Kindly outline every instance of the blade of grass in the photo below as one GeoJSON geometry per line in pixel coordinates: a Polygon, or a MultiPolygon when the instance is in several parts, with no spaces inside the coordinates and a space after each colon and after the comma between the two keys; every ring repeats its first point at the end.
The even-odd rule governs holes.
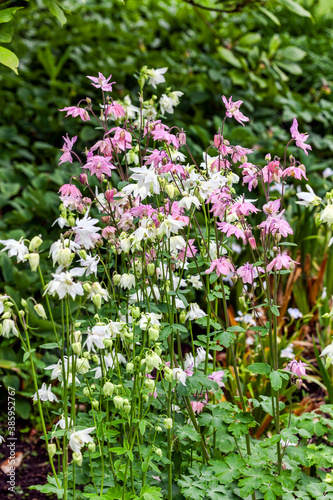
{"type": "Polygon", "coordinates": [[[333,387],[331,381],[330,381],[328,373],[319,355],[319,353],[313,337],[313,341],[314,351],[318,365],[320,372],[326,387],[328,394],[329,399],[331,404],[333,404],[333,387]]]}

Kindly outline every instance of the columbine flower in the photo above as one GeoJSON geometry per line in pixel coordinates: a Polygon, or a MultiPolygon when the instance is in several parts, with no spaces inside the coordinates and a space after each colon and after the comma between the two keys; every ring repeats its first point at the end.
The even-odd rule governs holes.
{"type": "Polygon", "coordinates": [[[2,244],[6,246],[1,250],[2,252],[8,250],[8,257],[17,256],[17,262],[23,262],[26,260],[25,256],[30,253],[28,249],[23,242],[23,238],[22,238],[18,241],[17,241],[13,239],[4,240],[0,240],[1,245],[2,244]]]}
{"type": "Polygon", "coordinates": [[[220,388],[224,387],[224,382],[223,384],[222,380],[224,376],[224,371],[220,370],[215,372],[213,372],[210,376],[209,374],[208,379],[212,380],[218,384],[220,388]]]}
{"type": "Polygon", "coordinates": [[[94,226],[100,221],[97,219],[89,217],[89,212],[87,211],[85,215],[81,221],[78,217],[76,220],[76,226],[72,229],[75,234],[75,242],[80,245],[82,245],[87,249],[94,248],[95,244],[101,237],[98,233],[101,229],[94,226]]]}
{"type": "Polygon", "coordinates": [[[59,111],[65,111],[67,112],[66,117],[70,116],[74,117],[81,116],[79,117],[83,120],[81,121],[90,121],[90,117],[86,109],[75,106],[70,106],[72,107],[66,107],[62,109],[59,109],[59,111]]]}
{"type": "Polygon", "coordinates": [[[142,315],[140,320],[139,325],[142,330],[147,330],[148,326],[155,325],[160,326],[160,322],[158,321],[162,318],[162,314],[152,313],[147,313],[142,315]]]}
{"type": "Polygon", "coordinates": [[[97,254],[94,258],[90,255],[86,255],[85,258],[81,257],[80,260],[80,265],[85,268],[86,277],[92,274],[97,274],[97,267],[100,260],[100,258],[97,254]]]}
{"type": "Polygon", "coordinates": [[[202,283],[200,276],[201,275],[195,275],[187,278],[187,282],[191,284],[196,290],[202,289],[203,286],[202,283]]]}
{"type": "Polygon", "coordinates": [[[45,290],[44,295],[47,293],[53,297],[56,293],[60,299],[64,298],[66,295],[70,295],[74,300],[77,295],[82,296],[84,293],[84,291],[81,283],[74,282],[73,278],[76,274],[76,269],[69,270],[71,271],[52,274],[54,279],[49,282],[45,290]]]}
{"type": "Polygon", "coordinates": [[[249,118],[243,115],[240,111],[239,109],[243,101],[240,100],[235,102],[232,101],[232,95],[229,99],[229,102],[225,96],[221,96],[227,110],[226,112],[226,116],[230,118],[233,116],[236,120],[244,126],[243,120],[245,122],[249,121],[249,118]]]}
{"type": "Polygon", "coordinates": [[[2,326],[1,335],[5,337],[9,338],[9,333],[12,332],[15,336],[19,337],[19,333],[16,327],[15,322],[11,319],[4,319],[2,326]]]}
{"type": "Polygon", "coordinates": [[[325,347],[320,356],[327,356],[326,363],[326,368],[328,368],[333,362],[333,341],[332,343],[325,347]]]}
{"type": "Polygon", "coordinates": [[[164,94],[162,94],[159,104],[160,104],[161,112],[164,115],[166,111],[167,112],[171,114],[174,112],[174,107],[178,106],[179,102],[179,97],[183,96],[183,92],[177,91],[173,91],[175,92],[170,92],[168,95],[164,94]]]}
{"type": "Polygon", "coordinates": [[[292,359],[296,356],[295,355],[293,351],[293,344],[291,344],[286,347],[286,348],[281,350],[280,356],[283,358],[287,358],[292,359]]]}
{"type": "Polygon", "coordinates": [[[99,72],[99,75],[97,79],[97,77],[87,76],[87,78],[88,78],[93,82],[92,85],[97,88],[101,88],[104,91],[108,92],[112,92],[112,85],[116,83],[116,82],[109,83],[110,79],[111,79],[112,75],[111,75],[106,79],[103,74],[99,72]]]}
{"type": "Polygon", "coordinates": [[[293,123],[290,129],[291,134],[293,139],[296,141],[296,145],[302,149],[306,153],[304,154],[308,155],[308,151],[306,150],[312,150],[312,148],[310,145],[306,144],[305,143],[309,136],[308,134],[300,133],[299,134],[298,127],[298,123],[296,118],[293,118],[293,123]]]}
{"type": "Polygon", "coordinates": [[[292,319],[298,319],[303,317],[303,314],[298,310],[300,309],[294,308],[288,308],[288,310],[287,310],[289,314],[292,319]]]}
{"type": "Polygon", "coordinates": [[[127,289],[131,289],[134,285],[135,287],[135,277],[133,274],[129,274],[125,273],[126,274],[121,275],[120,282],[119,284],[121,288],[127,289]]]}
{"type": "Polygon", "coordinates": [[[191,304],[190,305],[190,309],[186,316],[185,320],[194,320],[207,316],[207,314],[202,310],[200,308],[197,303],[193,303],[191,304]]]}
{"type": "Polygon", "coordinates": [[[281,270],[282,268],[287,269],[292,269],[294,268],[294,264],[298,264],[298,262],[294,261],[288,256],[286,252],[285,253],[277,255],[267,267],[267,271],[277,270],[281,270]]]}
{"type": "Polygon", "coordinates": [[[89,428],[79,431],[72,430],[69,441],[69,445],[73,452],[80,453],[81,448],[86,444],[89,443],[93,443],[93,439],[89,434],[95,430],[95,427],[91,427],[93,428],[89,428]]]}
{"type": "Polygon", "coordinates": [[[286,367],[286,371],[287,370],[294,374],[298,377],[301,378],[301,377],[306,375],[306,368],[304,367],[308,366],[307,363],[299,362],[295,361],[297,360],[292,360],[286,367]]]}
{"type": "Polygon", "coordinates": [[[221,257],[221,258],[213,260],[209,269],[205,271],[205,274],[208,274],[212,272],[215,268],[217,276],[224,275],[222,276],[226,276],[230,273],[233,272],[233,266],[230,260],[224,257],[221,257]]]}
{"type": "Polygon", "coordinates": [[[52,401],[58,402],[58,400],[56,396],[52,393],[50,384],[48,388],[47,387],[46,383],[43,383],[41,389],[38,390],[38,396],[36,392],[33,397],[33,401],[38,401],[38,397],[42,401],[47,401],[54,402],[52,401]]]}
{"type": "Polygon", "coordinates": [[[152,87],[156,89],[156,85],[160,84],[165,82],[165,79],[163,75],[167,70],[169,68],[165,67],[164,68],[154,69],[149,69],[147,70],[147,74],[149,79],[149,83],[153,86],[152,87]]]}
{"type": "Polygon", "coordinates": [[[297,204],[302,205],[308,207],[312,205],[314,206],[318,206],[321,202],[321,198],[316,195],[311,187],[307,184],[306,187],[308,191],[308,193],[306,192],[302,192],[296,193],[296,196],[302,201],[296,201],[297,204]]]}
{"type": "Polygon", "coordinates": [[[77,139],[77,135],[71,139],[69,137],[67,133],[65,138],[64,136],[63,138],[65,142],[61,150],[63,153],[59,160],[59,165],[65,162],[68,162],[73,163],[73,159],[71,153],[73,146],[77,139]]]}
{"type": "Polygon", "coordinates": [[[329,226],[333,225],[333,204],[328,204],[320,214],[320,221],[325,223],[326,222],[329,226]]]}
{"type": "Polygon", "coordinates": [[[248,283],[252,284],[254,279],[258,277],[258,271],[263,272],[264,272],[264,269],[260,267],[255,267],[251,264],[248,262],[242,266],[238,268],[237,272],[238,276],[240,276],[244,284],[248,283]]]}
{"type": "Polygon", "coordinates": [[[111,170],[117,168],[109,161],[112,157],[107,157],[96,155],[89,158],[84,168],[89,170],[91,175],[95,175],[100,180],[102,175],[111,176],[111,170]]]}

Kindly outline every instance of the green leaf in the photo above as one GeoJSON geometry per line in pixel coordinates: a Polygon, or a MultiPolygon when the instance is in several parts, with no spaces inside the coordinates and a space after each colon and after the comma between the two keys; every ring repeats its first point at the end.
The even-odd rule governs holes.
{"type": "Polygon", "coordinates": [[[278,26],[282,25],[281,24],[278,18],[271,12],[265,8],[261,6],[258,6],[259,10],[270,19],[278,26]]]}
{"type": "Polygon", "coordinates": [[[238,44],[242,46],[251,46],[257,43],[261,40],[261,34],[259,33],[247,33],[238,40],[238,44]]]}
{"type": "Polygon", "coordinates": [[[10,22],[13,18],[17,10],[25,8],[23,7],[12,7],[2,10],[0,10],[0,23],[5,23],[10,22]]]}
{"type": "Polygon", "coordinates": [[[11,51],[5,48],[0,46],[0,63],[8,67],[13,70],[17,75],[18,73],[17,69],[19,64],[19,60],[15,54],[11,51]]]}
{"type": "Polygon", "coordinates": [[[276,496],[272,490],[270,489],[268,489],[265,494],[264,496],[264,500],[276,500],[276,496]]]}
{"type": "Polygon", "coordinates": [[[141,422],[140,420],[139,427],[139,428],[141,435],[144,435],[146,427],[146,423],[143,419],[141,422]]]}
{"type": "Polygon", "coordinates": [[[6,388],[14,388],[17,392],[20,388],[20,380],[18,376],[16,375],[5,375],[2,379],[3,382],[6,388]]]}
{"type": "Polygon", "coordinates": [[[201,441],[200,440],[200,434],[194,429],[192,425],[186,425],[182,427],[178,427],[179,431],[178,436],[180,440],[188,438],[192,441],[197,442],[201,441]]]}
{"type": "Polygon", "coordinates": [[[282,379],[281,374],[277,371],[272,371],[270,374],[271,385],[272,385],[273,390],[277,391],[277,390],[281,389],[282,385],[282,379]]]}
{"type": "Polygon", "coordinates": [[[221,333],[215,337],[215,340],[219,340],[220,344],[227,348],[235,341],[236,337],[236,336],[234,333],[227,330],[221,333]]]}
{"type": "Polygon", "coordinates": [[[280,315],[278,307],[279,306],[273,305],[269,307],[271,308],[270,309],[273,315],[274,314],[275,316],[279,316],[280,315]]]}
{"type": "Polygon", "coordinates": [[[278,55],[291,61],[297,62],[302,60],[307,54],[305,51],[295,46],[289,46],[282,48],[278,51],[278,55]]]}
{"type": "MultiPolygon", "coordinates": [[[[302,68],[300,65],[291,62],[285,63],[279,61],[279,62],[275,63],[281,68],[291,74],[297,76],[302,74],[303,72],[302,68]]],[[[288,271],[285,273],[288,274],[288,271]]],[[[281,271],[280,271],[281,273],[283,272],[281,271]]]]}
{"type": "Polygon", "coordinates": [[[14,31],[14,28],[13,23],[9,23],[11,24],[4,24],[0,25],[0,43],[9,43],[12,39],[14,31]]]}
{"type": "Polygon", "coordinates": [[[235,67],[240,69],[242,66],[240,62],[236,57],[232,51],[224,47],[218,47],[218,49],[217,49],[219,54],[224,61],[235,67]]]}
{"type": "Polygon", "coordinates": [[[226,457],[224,462],[217,460],[212,460],[209,462],[213,467],[216,476],[224,483],[230,483],[235,480],[239,478],[241,474],[240,469],[245,465],[245,461],[239,455],[235,454],[231,454],[226,457]]]}
{"type": "Polygon", "coordinates": [[[59,348],[59,347],[58,343],[54,342],[50,343],[48,343],[40,345],[40,348],[47,349],[54,349],[59,348]]]}
{"type": "Polygon", "coordinates": [[[63,10],[62,9],[55,0],[48,0],[47,3],[49,9],[52,14],[57,18],[61,25],[65,24],[67,21],[66,17],[63,10]]]}
{"type": "Polygon", "coordinates": [[[307,10],[303,8],[300,4],[293,0],[280,0],[280,4],[287,8],[290,11],[294,14],[299,15],[297,16],[305,17],[309,18],[313,20],[312,14],[307,10]]]}
{"type": "Polygon", "coordinates": [[[248,367],[248,370],[252,373],[258,374],[265,375],[269,374],[271,372],[271,368],[268,364],[264,363],[254,363],[248,367]]]}

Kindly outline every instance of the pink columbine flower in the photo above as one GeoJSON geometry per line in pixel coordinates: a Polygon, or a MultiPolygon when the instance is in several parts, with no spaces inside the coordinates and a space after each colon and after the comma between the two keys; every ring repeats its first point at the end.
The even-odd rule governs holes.
{"type": "Polygon", "coordinates": [[[118,149],[124,151],[127,149],[131,149],[132,147],[131,143],[132,141],[132,137],[130,133],[126,130],[120,127],[114,127],[107,133],[115,132],[114,136],[112,140],[113,145],[118,147],[118,149]]]}
{"type": "Polygon", "coordinates": [[[259,176],[258,170],[256,166],[249,162],[246,162],[239,166],[239,168],[242,168],[243,181],[242,185],[244,186],[244,184],[248,184],[248,188],[251,193],[252,189],[257,187],[258,183],[258,174],[259,176]]]}
{"type": "Polygon", "coordinates": [[[89,158],[88,161],[84,167],[85,168],[89,170],[91,175],[96,175],[98,179],[100,179],[102,175],[103,174],[104,174],[110,177],[111,175],[111,170],[117,168],[112,164],[110,162],[110,157],[105,157],[98,155],[96,155],[89,158]]]}
{"type": "Polygon", "coordinates": [[[308,151],[306,150],[312,150],[312,148],[309,144],[305,144],[305,140],[306,141],[310,135],[302,133],[299,133],[298,128],[298,123],[296,118],[293,118],[293,123],[290,129],[290,130],[292,137],[296,142],[296,146],[300,147],[304,151],[306,155],[308,155],[308,151]]]}
{"type": "Polygon", "coordinates": [[[233,163],[235,163],[239,161],[244,161],[244,157],[245,157],[249,154],[253,153],[253,149],[245,148],[238,145],[234,146],[236,147],[230,148],[232,150],[231,155],[231,156],[233,163]]]}
{"type": "Polygon", "coordinates": [[[219,230],[227,235],[227,237],[230,237],[231,235],[235,235],[237,239],[242,238],[242,239],[245,244],[246,240],[246,239],[244,231],[239,227],[226,222],[221,222],[223,223],[217,223],[217,226],[219,230]]]}
{"type": "Polygon", "coordinates": [[[232,201],[232,197],[231,192],[229,187],[223,186],[222,188],[214,191],[209,197],[205,203],[212,203],[212,207],[210,211],[213,213],[214,217],[219,217],[223,216],[226,210],[232,201]]]}
{"type": "Polygon", "coordinates": [[[271,161],[262,169],[261,173],[262,172],[263,179],[265,183],[270,183],[273,181],[279,183],[282,175],[282,171],[279,160],[273,160],[275,161],[271,161]]]}
{"type": "Polygon", "coordinates": [[[111,79],[112,75],[111,75],[106,79],[103,74],[99,72],[99,75],[97,79],[97,77],[87,76],[87,78],[88,78],[93,82],[92,85],[97,88],[101,88],[104,91],[108,92],[112,92],[112,85],[116,83],[117,82],[113,82],[109,83],[110,79],[111,79]]]}
{"type": "Polygon", "coordinates": [[[67,112],[66,117],[70,116],[75,117],[80,116],[80,118],[84,121],[90,121],[90,117],[86,109],[75,106],[70,106],[72,107],[66,107],[62,109],[59,109],[60,112],[65,111],[67,112]]]}
{"type": "Polygon", "coordinates": [[[305,171],[300,167],[293,166],[286,168],[283,172],[283,177],[290,176],[292,176],[299,180],[303,177],[307,180],[308,180],[305,174],[305,171]]]}
{"type": "Polygon", "coordinates": [[[65,207],[69,207],[69,206],[77,208],[77,207],[81,200],[82,196],[81,192],[80,191],[75,185],[70,184],[66,184],[62,186],[61,187],[58,192],[61,194],[60,198],[65,207]]]}
{"type": "Polygon", "coordinates": [[[307,363],[299,362],[295,360],[292,360],[286,367],[286,369],[298,377],[302,378],[301,377],[306,375],[306,368],[304,367],[308,366],[307,363]]]}
{"type": "Polygon", "coordinates": [[[258,277],[258,271],[263,272],[265,270],[261,267],[255,267],[251,264],[248,262],[242,266],[238,268],[237,273],[237,274],[242,280],[245,285],[247,283],[252,284],[254,279],[258,277]]]}
{"type": "Polygon", "coordinates": [[[274,235],[277,233],[285,237],[289,234],[294,234],[289,224],[286,220],[282,219],[283,214],[285,210],[284,209],[281,213],[275,216],[268,216],[266,220],[259,224],[258,228],[262,229],[266,233],[270,233],[274,235]]]}
{"type": "Polygon", "coordinates": [[[230,209],[230,213],[235,213],[239,216],[243,215],[244,216],[248,216],[250,212],[251,213],[256,213],[261,210],[256,208],[253,204],[245,200],[241,202],[237,202],[232,205],[230,209]]]}
{"type": "Polygon", "coordinates": [[[169,162],[168,154],[164,151],[160,151],[156,149],[154,149],[152,153],[148,156],[144,156],[145,164],[148,165],[154,164],[153,165],[155,169],[163,160],[169,162]]]}
{"type": "Polygon", "coordinates": [[[264,208],[263,209],[264,213],[270,216],[275,216],[277,215],[280,208],[281,201],[279,200],[281,199],[276,199],[278,200],[270,201],[262,207],[264,208]]]}
{"type": "Polygon", "coordinates": [[[177,149],[180,147],[179,142],[177,138],[174,134],[171,134],[165,130],[161,129],[156,129],[152,131],[152,135],[154,140],[162,140],[166,142],[167,144],[171,144],[177,149]]]}
{"type": "Polygon", "coordinates": [[[92,152],[98,149],[99,149],[100,153],[104,155],[105,156],[112,157],[112,150],[113,152],[112,144],[110,138],[105,138],[107,139],[101,140],[96,143],[90,148],[90,152],[92,152]]]}
{"type": "Polygon", "coordinates": [[[234,117],[236,120],[244,126],[243,120],[245,122],[249,121],[249,118],[243,115],[240,111],[239,109],[243,101],[240,100],[235,102],[232,101],[232,95],[229,99],[229,102],[225,96],[221,96],[227,110],[226,112],[226,116],[230,118],[234,117]]]}
{"type": "Polygon", "coordinates": [[[189,239],[187,243],[187,247],[184,247],[178,254],[177,258],[183,262],[185,258],[185,248],[186,250],[186,257],[194,257],[195,255],[198,251],[194,245],[194,239],[189,239]]]}
{"type": "Polygon", "coordinates": [[[224,382],[223,384],[222,380],[224,376],[224,371],[220,370],[215,372],[214,372],[208,376],[208,379],[212,380],[218,384],[220,388],[224,387],[224,382]]]}
{"type": "Polygon", "coordinates": [[[71,140],[69,137],[67,133],[65,138],[64,136],[63,138],[65,142],[61,150],[63,153],[59,160],[59,165],[63,163],[68,161],[73,164],[73,161],[71,153],[73,146],[77,139],[77,136],[74,136],[71,140]]]}
{"type": "Polygon", "coordinates": [[[233,272],[233,266],[230,260],[224,257],[221,257],[221,258],[213,260],[209,269],[205,271],[205,274],[208,274],[212,272],[215,268],[217,276],[224,275],[222,276],[227,276],[228,274],[233,272]]]}
{"type": "Polygon", "coordinates": [[[194,401],[190,401],[193,412],[200,414],[205,406],[205,404],[201,402],[194,401]]]}
{"type": "Polygon", "coordinates": [[[107,106],[106,113],[107,115],[111,115],[112,114],[117,119],[124,117],[125,117],[125,111],[123,107],[119,103],[113,102],[113,103],[107,106]]]}
{"type": "Polygon", "coordinates": [[[289,270],[295,269],[294,268],[294,264],[298,264],[298,262],[294,261],[290,258],[286,252],[283,253],[278,255],[268,264],[267,269],[268,272],[272,271],[273,269],[277,271],[277,270],[281,270],[283,268],[289,270]]]}

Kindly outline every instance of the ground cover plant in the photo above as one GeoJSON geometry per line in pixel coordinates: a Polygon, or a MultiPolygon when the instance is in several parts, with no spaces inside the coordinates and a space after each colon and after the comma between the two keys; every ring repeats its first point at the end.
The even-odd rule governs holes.
{"type": "MultiPolygon", "coordinates": [[[[167,68],[144,67],[135,75],[140,89],[137,102],[126,96],[113,100],[114,80],[100,73],[87,78],[101,94],[100,102],[87,97],[59,110],[96,130],[100,137],[85,141],[80,137],[65,135],[59,165],[69,180],[60,187],[59,237],[47,250],[54,269],[51,277],[41,260],[47,248],[41,237],[1,240],[2,250],[40,279],[41,293],[37,300],[17,290],[1,295],[2,337],[15,340],[22,347],[24,361],[29,362],[34,388],[32,398],[37,408],[52,470],[44,485],[34,485],[39,492],[56,494],[61,499],[184,499],[262,498],[266,499],[333,498],[331,469],[333,413],[333,399],[311,413],[292,411],[299,405],[302,386],[316,380],[313,366],[301,359],[301,351],[291,346],[287,327],[303,320],[299,309],[288,309],[289,326],[279,296],[295,274],[300,263],[290,253],[292,229],[286,217],[291,197],[285,195],[291,183],[309,180],[302,160],[311,153],[311,139],[298,125],[297,116],[292,119],[282,158],[268,150],[260,162],[251,163],[252,148],[230,143],[224,129],[227,120],[245,127],[249,119],[243,112],[242,101],[222,95],[220,125],[198,164],[188,147],[186,131],[174,124],[166,125],[165,115],[178,105],[183,93],[164,86],[160,94],[156,87],[165,83],[167,68]],[[31,346],[32,339],[47,327],[53,327],[47,341],[31,346]],[[241,310],[235,320],[229,307],[236,289],[241,310]]],[[[327,244],[332,244],[333,192],[327,192],[323,200],[308,185],[293,201],[318,210],[316,219],[329,235],[327,244]]],[[[318,366],[330,397],[333,350],[330,338],[331,314],[324,296],[314,305],[326,322],[326,342],[316,352],[318,366]]]]}

